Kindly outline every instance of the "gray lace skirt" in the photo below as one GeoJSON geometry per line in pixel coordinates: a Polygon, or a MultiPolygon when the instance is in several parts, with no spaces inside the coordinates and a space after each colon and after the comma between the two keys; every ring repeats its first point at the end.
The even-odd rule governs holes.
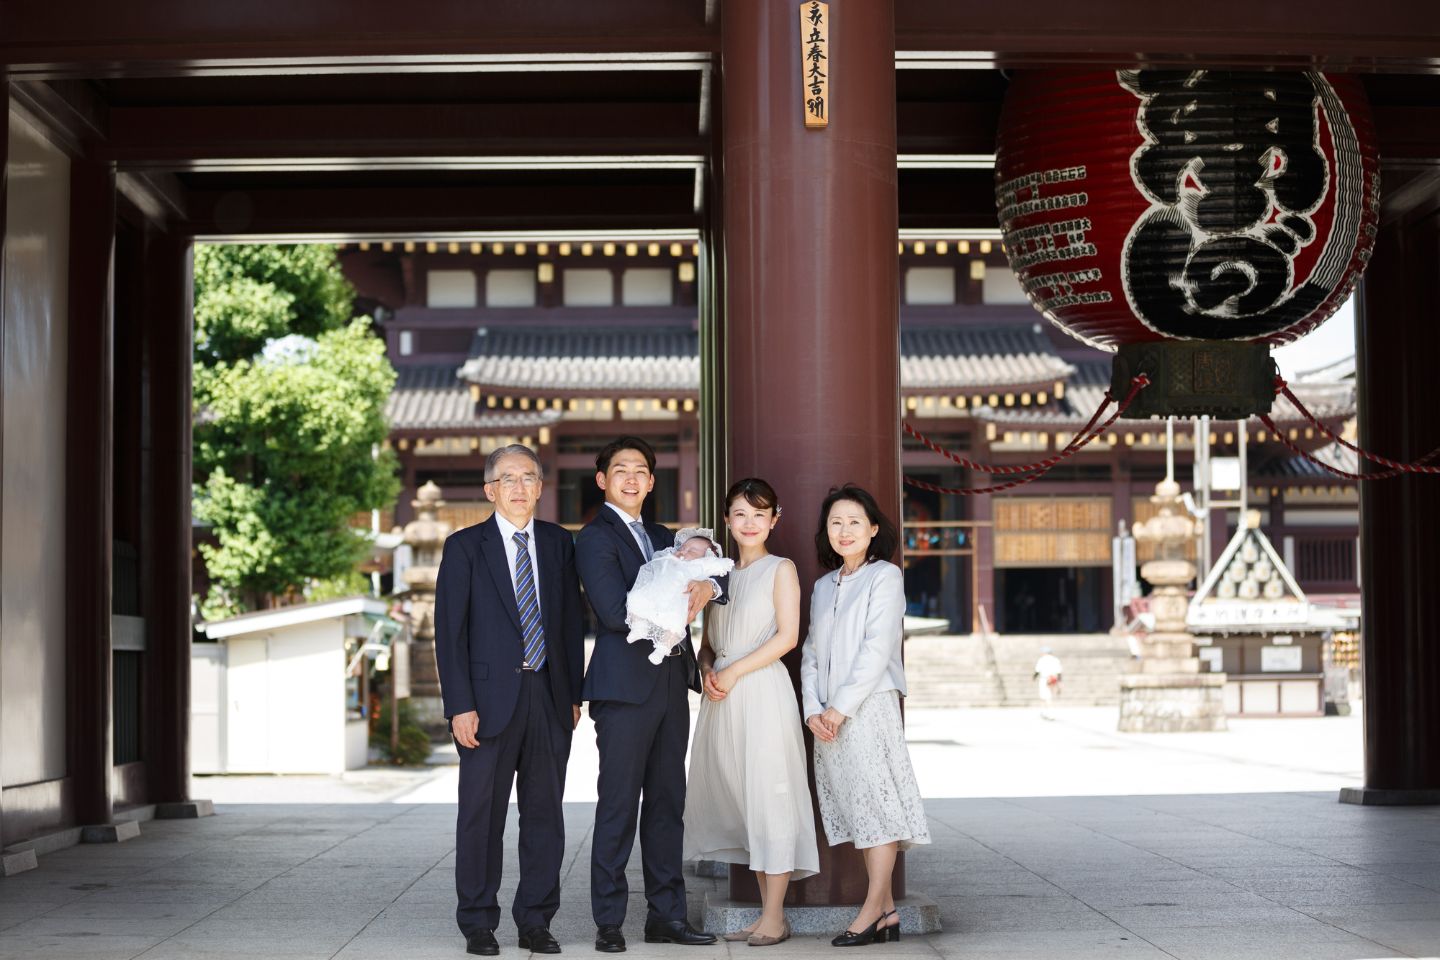
{"type": "Polygon", "coordinates": [[[898,841],[900,849],[931,842],[923,805],[906,744],[897,690],[886,690],[867,696],[854,716],[845,722],[834,742],[814,741],[815,781],[823,827],[830,846],[850,841],[859,849],[898,841]]]}

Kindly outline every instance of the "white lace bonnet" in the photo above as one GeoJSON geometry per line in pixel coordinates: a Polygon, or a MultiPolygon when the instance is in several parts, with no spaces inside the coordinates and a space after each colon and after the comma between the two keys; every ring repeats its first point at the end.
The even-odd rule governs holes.
{"type": "Polygon", "coordinates": [[[721,555],[719,546],[716,540],[712,529],[700,527],[685,527],[676,532],[673,548],[678,551],[684,543],[697,537],[707,540],[710,545],[710,549],[717,557],[721,555]]]}

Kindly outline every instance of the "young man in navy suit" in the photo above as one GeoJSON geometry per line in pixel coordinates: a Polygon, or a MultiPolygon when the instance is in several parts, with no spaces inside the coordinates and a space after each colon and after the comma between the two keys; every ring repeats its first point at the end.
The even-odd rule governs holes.
{"type": "Polygon", "coordinates": [[[517,798],[522,815],[518,850],[521,873],[512,909],[521,947],[540,954],[561,952],[548,927],[559,905],[559,878],[564,849],[563,788],[572,735],[580,715],[584,625],[571,535],[560,526],[533,519],[543,484],[541,465],[531,449],[517,443],[494,451],[485,464],[485,494],[496,506],[490,519],[452,534],[445,542],[436,588],[436,654],[445,711],[461,759],[456,847],[457,920],[471,954],[496,956],[503,835],[511,788],[518,775],[517,798]]]}
{"type": "MultiPolygon", "coordinates": [[[[596,618],[596,640],[582,691],[596,728],[599,762],[598,795],[591,861],[592,910],[597,927],[596,950],[621,953],[626,947],[622,929],[629,894],[625,871],[634,843],[638,814],[647,906],[645,941],[687,944],[714,944],[715,936],[695,930],[687,923],[682,851],[686,777],[684,761],[689,735],[688,690],[700,690],[694,650],[688,638],[657,666],[648,660],[652,645],[627,643],[626,598],[640,568],[657,551],[673,545],[673,532],[661,525],[642,521],[642,505],[654,486],[655,453],[643,439],[625,436],[606,446],[596,458],[596,483],[605,493],[605,503],[575,539],[577,568],[596,618]]],[[[723,595],[723,581],[699,580],[689,585],[691,619],[705,603],[723,595]]]]}

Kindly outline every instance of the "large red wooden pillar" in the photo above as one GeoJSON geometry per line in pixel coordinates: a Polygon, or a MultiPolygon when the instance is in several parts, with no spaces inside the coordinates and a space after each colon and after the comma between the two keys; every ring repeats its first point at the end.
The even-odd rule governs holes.
{"type": "MultiPolygon", "coordinates": [[[[809,586],[820,574],[813,543],[819,505],[831,486],[853,480],[871,491],[898,525],[900,510],[894,6],[892,0],[830,0],[825,70],[829,78],[828,127],[812,130],[803,125],[800,2],[726,0],[722,7],[724,297],[726,306],[729,478],[760,475],[777,487],[785,515],[770,542],[774,551],[797,562],[803,583],[802,614],[808,611],[809,586]]],[[[864,870],[853,847],[829,848],[821,837],[821,875],[791,887],[796,903],[855,903],[864,897],[864,870]]],[[[731,893],[742,895],[754,879],[735,870],[731,893]]],[[[895,895],[903,895],[903,869],[899,867],[895,895]]]]}
{"type": "Polygon", "coordinates": [[[722,531],[721,501],[728,487],[729,457],[726,424],[729,408],[726,368],[727,347],[725,289],[726,282],[724,217],[723,134],[724,85],[712,82],[705,121],[708,130],[710,161],[705,172],[697,298],[699,310],[699,339],[701,370],[698,410],[699,460],[699,515],[701,524],[722,531]]]}
{"type": "Polygon", "coordinates": [[[71,162],[68,355],[66,427],[66,646],[68,767],[77,825],[105,825],[112,821],[113,720],[112,715],[112,613],[113,433],[112,429],[114,328],[112,311],[116,196],[114,164],[76,158],[71,162]]]}
{"type": "Polygon", "coordinates": [[[148,640],[143,678],[142,721],[149,799],[163,815],[188,798],[190,769],[189,757],[191,626],[191,472],[192,250],[190,239],[172,230],[149,236],[144,259],[144,369],[146,429],[144,433],[146,552],[150,562],[144,581],[148,640]]]}
{"type": "MultiPolygon", "coordinates": [[[[1360,559],[1363,603],[1362,646],[1364,692],[1365,786],[1342,791],[1342,801],[1365,803],[1440,803],[1440,616],[1440,477],[1417,476],[1361,483],[1360,559]]],[[[1387,190],[1380,232],[1357,311],[1358,426],[1361,446],[1401,461],[1415,460],[1440,445],[1440,423],[1434,413],[1440,406],[1440,332],[1435,323],[1440,304],[1440,179],[1433,169],[1392,187],[1394,173],[1386,170],[1387,190]]]]}
{"type": "MultiPolygon", "coordinates": [[[[8,176],[10,96],[8,81],[0,80],[0,428],[4,423],[5,379],[5,340],[3,333],[7,322],[5,290],[4,286],[6,255],[8,176]]],[[[3,852],[3,848],[11,844],[10,832],[6,826],[3,812],[5,808],[3,784],[0,784],[0,875],[9,875],[12,863],[3,852]]],[[[3,497],[3,443],[0,441],[0,497],[3,497]]],[[[4,510],[0,508],[0,542],[3,542],[4,510]]],[[[29,865],[16,863],[14,870],[28,869],[29,865]]]]}

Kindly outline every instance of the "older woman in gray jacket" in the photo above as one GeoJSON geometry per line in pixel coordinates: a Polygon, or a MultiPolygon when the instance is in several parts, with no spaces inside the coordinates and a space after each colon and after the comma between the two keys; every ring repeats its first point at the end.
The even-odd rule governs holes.
{"type": "Polygon", "coordinates": [[[890,561],[900,540],[895,527],[868,492],[851,484],[831,490],[821,508],[816,544],[821,565],[833,571],[816,582],[812,595],[810,625],[801,660],[803,712],[814,737],[815,781],[824,830],[831,846],[848,841],[863,852],[868,878],[867,898],[849,928],[831,941],[835,946],[854,946],[899,939],[899,920],[890,886],[897,850],[931,841],[904,734],[898,699],[906,692],[901,652],[905,600],[902,571],[890,561]]]}

